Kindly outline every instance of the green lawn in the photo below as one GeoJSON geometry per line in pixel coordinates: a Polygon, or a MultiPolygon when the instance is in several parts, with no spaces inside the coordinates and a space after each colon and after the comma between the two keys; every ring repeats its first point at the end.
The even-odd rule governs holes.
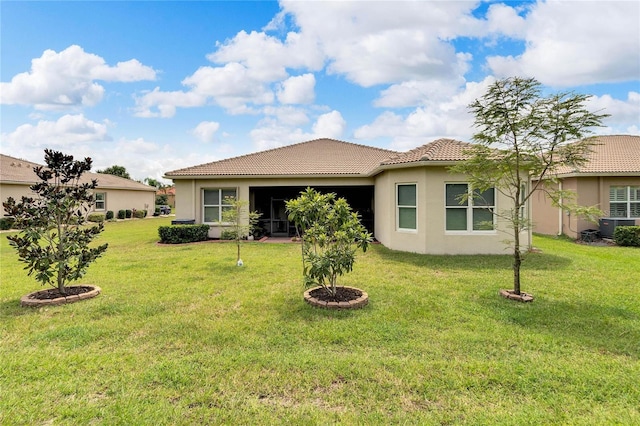
{"type": "Polygon", "coordinates": [[[107,254],[93,265],[83,282],[99,285],[104,292],[97,298],[65,306],[37,309],[19,307],[19,297],[41,287],[26,275],[3,234],[0,238],[0,424],[56,425],[73,424],[137,425],[212,424],[594,424],[640,424],[640,250],[629,248],[584,246],[560,239],[536,237],[534,242],[542,252],[528,256],[523,267],[523,290],[537,296],[531,305],[500,299],[498,290],[511,287],[510,256],[427,256],[394,252],[378,245],[358,257],[354,271],[340,281],[368,291],[371,303],[365,309],[345,312],[326,311],[306,306],[302,300],[300,249],[299,245],[250,243],[243,245],[244,268],[235,267],[235,247],[228,243],[206,243],[178,246],[157,246],[157,227],[171,219],[148,219],[106,224],[106,230],[97,241],[110,243],[107,254]]]}

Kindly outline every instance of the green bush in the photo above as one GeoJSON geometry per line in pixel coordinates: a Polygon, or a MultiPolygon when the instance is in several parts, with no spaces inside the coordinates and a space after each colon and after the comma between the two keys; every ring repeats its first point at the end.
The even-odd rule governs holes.
{"type": "Polygon", "coordinates": [[[614,240],[617,245],[623,246],[640,247],[640,226],[617,226],[614,231],[614,240]]]}
{"type": "Polygon", "coordinates": [[[102,213],[92,213],[88,215],[87,220],[90,222],[100,223],[104,222],[105,218],[105,215],[102,213]]]}
{"type": "Polygon", "coordinates": [[[12,217],[4,217],[0,218],[0,230],[7,230],[11,229],[15,221],[16,220],[12,217]]]}
{"type": "Polygon", "coordinates": [[[147,213],[146,210],[135,210],[133,216],[136,218],[141,219],[145,218],[147,213]]]}
{"type": "Polygon", "coordinates": [[[112,211],[107,211],[106,216],[106,220],[112,220],[114,217],[114,212],[112,211]]]}
{"type": "Polygon", "coordinates": [[[172,244],[180,244],[208,240],[209,225],[172,225],[170,226],[160,226],[158,230],[161,243],[172,244]]]}
{"type": "Polygon", "coordinates": [[[129,219],[132,218],[132,214],[133,214],[132,210],[128,209],[126,209],[125,212],[125,218],[129,219]]]}
{"type": "Polygon", "coordinates": [[[125,210],[119,210],[117,216],[118,219],[125,219],[126,214],[125,210]]]}
{"type": "Polygon", "coordinates": [[[236,240],[236,234],[235,230],[231,229],[226,229],[228,230],[223,230],[221,233],[220,239],[223,240],[236,240]]]}

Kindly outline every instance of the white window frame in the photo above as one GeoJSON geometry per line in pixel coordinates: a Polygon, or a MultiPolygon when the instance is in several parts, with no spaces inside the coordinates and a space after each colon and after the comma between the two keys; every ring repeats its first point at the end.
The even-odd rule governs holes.
{"type": "Polygon", "coordinates": [[[224,192],[231,191],[235,192],[234,196],[238,197],[238,188],[225,187],[223,188],[203,188],[201,192],[202,208],[202,218],[203,224],[222,225],[226,224],[222,220],[222,212],[225,206],[229,208],[229,204],[224,204],[224,192]],[[206,222],[205,220],[206,216],[205,211],[207,207],[218,207],[218,220],[213,222],[206,222]],[[218,191],[218,204],[205,204],[205,191],[218,191]]]}
{"type": "Polygon", "coordinates": [[[632,208],[631,210],[632,205],[635,207],[636,211],[640,212],[640,186],[634,185],[611,185],[609,191],[609,209],[610,217],[614,218],[633,219],[640,218],[640,214],[636,216],[631,215],[632,208]],[[613,216],[611,206],[615,204],[618,205],[623,205],[625,209],[625,216],[613,216]],[[615,198],[621,193],[623,199],[612,199],[614,194],[616,194],[615,198]]]}
{"type": "Polygon", "coordinates": [[[106,192],[98,192],[94,193],[94,202],[95,202],[94,206],[94,210],[97,211],[105,211],[106,209],[106,202],[107,196],[106,192]],[[102,208],[98,207],[98,203],[102,203],[102,208]],[[99,196],[103,196],[101,200],[98,199],[99,196]]]}
{"type": "Polygon", "coordinates": [[[458,235],[463,234],[487,235],[489,234],[497,234],[497,223],[495,214],[497,202],[496,198],[498,193],[495,188],[489,188],[493,190],[493,205],[474,205],[473,189],[470,183],[466,182],[445,182],[444,189],[444,228],[446,234],[454,234],[458,235]],[[447,185],[466,185],[468,196],[466,204],[467,205],[461,204],[454,206],[447,205],[447,185]],[[447,212],[451,209],[464,209],[466,213],[466,229],[462,230],[447,230],[447,212]],[[492,229],[482,230],[473,230],[473,215],[474,211],[479,209],[485,210],[488,209],[492,211],[492,229]]]}
{"type": "Polygon", "coordinates": [[[395,196],[396,226],[397,231],[414,233],[418,233],[418,187],[417,182],[404,182],[400,183],[395,183],[395,196]],[[398,200],[399,196],[399,186],[413,186],[415,189],[415,205],[400,205],[398,200]],[[413,209],[415,212],[415,228],[400,228],[400,209],[413,209]]]}

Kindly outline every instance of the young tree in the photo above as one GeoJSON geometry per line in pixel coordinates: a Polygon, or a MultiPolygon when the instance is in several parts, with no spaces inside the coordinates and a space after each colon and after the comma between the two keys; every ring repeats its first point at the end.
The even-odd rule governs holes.
{"type": "Polygon", "coordinates": [[[8,236],[9,244],[17,250],[20,260],[27,264],[28,275],[35,273],[36,281],[56,287],[61,294],[65,295],[67,284],[84,276],[89,265],[104,253],[107,248],[107,244],[89,248],[90,243],[103,229],[103,222],[93,226],[85,226],[86,217],[95,203],[93,191],[97,186],[97,181],[93,180],[89,183],[79,183],[83,173],[91,169],[91,159],[87,158],[83,161],[74,161],[72,156],[46,149],[45,154],[46,167],[36,166],[33,170],[41,181],[31,186],[31,190],[37,194],[36,198],[24,197],[18,202],[10,197],[3,204],[6,213],[15,218],[16,226],[22,230],[18,235],[8,236]]]}
{"type": "Polygon", "coordinates": [[[113,165],[105,169],[95,171],[98,173],[105,174],[109,174],[121,177],[128,179],[132,179],[131,178],[125,167],[117,165],[113,165]]]}
{"type": "Polygon", "coordinates": [[[453,167],[452,171],[467,174],[475,196],[493,187],[510,201],[508,207],[495,210],[493,214],[507,223],[512,237],[513,257],[513,293],[520,295],[520,272],[523,255],[520,240],[521,234],[533,225],[525,213],[526,204],[537,189],[547,193],[556,205],[564,209],[572,209],[581,214],[595,213],[593,208],[579,208],[566,202],[571,196],[565,191],[560,191],[557,186],[556,172],[563,166],[578,166],[586,162],[594,142],[588,135],[592,133],[590,129],[601,125],[601,120],[609,115],[589,112],[584,104],[590,96],[566,92],[543,96],[539,82],[532,78],[513,77],[497,81],[491,85],[485,95],[473,102],[469,107],[475,118],[475,127],[479,130],[472,136],[476,144],[466,152],[468,159],[453,167]]]}
{"type": "Polygon", "coordinates": [[[336,286],[338,277],[352,270],[355,259],[355,254],[358,248],[366,251],[373,238],[360,221],[359,215],[353,211],[344,198],[336,198],[336,193],[322,194],[311,188],[307,188],[298,198],[287,201],[286,206],[290,218],[302,232],[303,270],[305,286],[320,285],[327,291],[330,296],[335,298],[337,291],[336,286]]]}
{"type": "Polygon", "coordinates": [[[236,243],[237,247],[237,266],[242,266],[243,264],[241,257],[241,246],[242,240],[248,238],[260,218],[261,214],[254,211],[247,211],[248,205],[248,201],[238,199],[234,197],[225,197],[225,206],[222,215],[222,222],[231,224],[231,232],[236,243]]]}

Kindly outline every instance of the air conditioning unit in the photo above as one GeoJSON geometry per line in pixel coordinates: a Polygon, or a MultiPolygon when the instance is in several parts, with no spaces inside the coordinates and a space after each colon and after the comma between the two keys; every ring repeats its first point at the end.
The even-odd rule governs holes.
{"type": "Polygon", "coordinates": [[[600,234],[602,238],[613,238],[614,231],[617,226],[635,226],[635,220],[631,219],[609,218],[601,218],[599,221],[600,234]]]}

